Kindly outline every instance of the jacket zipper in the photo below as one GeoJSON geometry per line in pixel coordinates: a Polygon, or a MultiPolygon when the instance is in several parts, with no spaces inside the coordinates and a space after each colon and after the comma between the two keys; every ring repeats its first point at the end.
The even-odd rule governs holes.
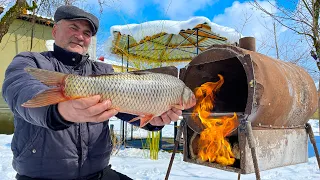
{"type": "MultiPolygon", "coordinates": [[[[78,147],[77,145],[78,157],[78,175],[79,179],[81,177],[81,173],[82,159],[83,159],[82,156],[82,142],[81,129],[81,125],[79,122],[78,125],[77,132],[78,136],[78,142],[76,142],[80,145],[78,147]]],[[[81,67],[85,62],[89,60],[88,58],[84,60],[82,59],[80,63],[77,65],[71,68],[71,74],[73,74],[74,73],[76,68],[81,67]]]]}

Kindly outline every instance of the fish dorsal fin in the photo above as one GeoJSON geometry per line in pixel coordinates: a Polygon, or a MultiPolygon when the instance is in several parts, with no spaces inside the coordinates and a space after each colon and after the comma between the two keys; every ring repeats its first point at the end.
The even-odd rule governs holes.
{"type": "Polygon", "coordinates": [[[147,71],[132,71],[127,73],[138,75],[143,75],[150,74],[153,72],[147,71]]]}
{"type": "Polygon", "coordinates": [[[153,72],[147,71],[132,71],[130,72],[116,72],[104,74],[96,75],[89,75],[89,77],[93,77],[106,76],[121,75],[130,74],[139,75],[143,75],[150,74],[153,72]]]}
{"type": "Polygon", "coordinates": [[[64,79],[69,75],[67,74],[61,73],[59,72],[51,71],[43,69],[36,68],[30,67],[26,67],[24,70],[38,80],[44,84],[48,85],[49,86],[60,86],[64,83],[64,79]]]}
{"type": "Polygon", "coordinates": [[[122,74],[123,73],[119,73],[115,72],[113,73],[101,74],[97,75],[91,74],[93,75],[88,75],[88,77],[93,77],[106,76],[110,76],[122,74]]]}

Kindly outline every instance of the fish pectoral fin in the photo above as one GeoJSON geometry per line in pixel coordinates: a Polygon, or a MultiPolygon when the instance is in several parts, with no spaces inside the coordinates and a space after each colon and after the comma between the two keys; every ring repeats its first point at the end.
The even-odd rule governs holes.
{"type": "Polygon", "coordinates": [[[142,118],[142,116],[137,116],[139,117],[136,117],[132,119],[129,121],[127,122],[130,123],[134,122],[142,118]]]}
{"type": "Polygon", "coordinates": [[[148,124],[150,120],[152,120],[155,116],[152,114],[148,115],[143,116],[145,117],[140,118],[140,127],[143,127],[148,124]]]}
{"type": "Polygon", "coordinates": [[[150,120],[152,120],[155,116],[151,114],[149,115],[141,115],[132,119],[129,121],[128,122],[130,123],[135,121],[140,120],[140,127],[143,127],[148,124],[150,120]]]}
{"type": "Polygon", "coordinates": [[[53,88],[46,90],[43,92],[38,94],[30,100],[29,100],[21,105],[24,107],[32,108],[45,106],[49,105],[54,104],[68,100],[62,93],[61,88],[59,87],[56,88],[53,88]]]}

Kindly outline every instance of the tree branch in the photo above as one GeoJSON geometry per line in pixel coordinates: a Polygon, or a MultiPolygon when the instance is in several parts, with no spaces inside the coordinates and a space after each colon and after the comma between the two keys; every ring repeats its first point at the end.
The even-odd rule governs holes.
{"type": "Polygon", "coordinates": [[[302,0],[302,1],[304,4],[306,8],[311,15],[313,15],[312,11],[305,0],[302,0]]]}
{"type": "Polygon", "coordinates": [[[0,23],[0,44],[1,42],[3,37],[8,31],[10,26],[13,22],[22,12],[24,8],[28,8],[28,6],[26,0],[17,0],[15,5],[13,6],[9,9],[1,20],[0,23]]]}

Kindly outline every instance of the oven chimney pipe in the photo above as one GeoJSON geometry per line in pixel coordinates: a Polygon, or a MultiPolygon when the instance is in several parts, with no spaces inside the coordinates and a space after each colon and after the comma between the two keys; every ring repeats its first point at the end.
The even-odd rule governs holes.
{"type": "Polygon", "coordinates": [[[241,48],[255,52],[256,50],[256,42],[254,37],[244,37],[240,39],[239,40],[239,44],[240,48],[241,48]]]}

